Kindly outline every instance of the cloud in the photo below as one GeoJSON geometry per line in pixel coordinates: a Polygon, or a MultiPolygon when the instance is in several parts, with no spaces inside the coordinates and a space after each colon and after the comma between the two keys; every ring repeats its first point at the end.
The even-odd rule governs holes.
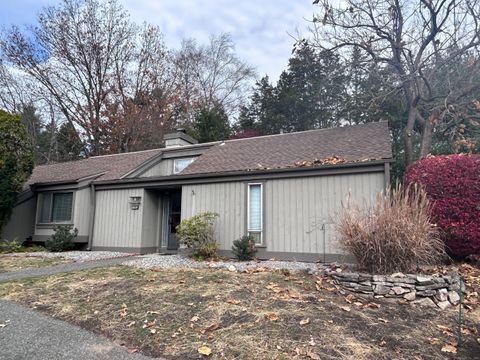
{"type": "MultiPolygon", "coordinates": [[[[289,34],[295,34],[297,27],[300,32],[304,32],[308,25],[304,18],[310,18],[315,10],[311,0],[175,0],[118,0],[130,13],[133,20],[137,22],[146,22],[160,26],[164,34],[167,45],[171,47],[179,47],[183,38],[194,38],[201,42],[208,41],[209,35],[227,32],[231,34],[236,45],[236,50],[240,57],[256,67],[260,76],[267,74],[275,81],[281,72],[286,68],[294,41],[289,34]]],[[[6,1],[0,13],[0,25],[7,26],[13,23],[19,25],[30,24],[34,23],[37,13],[46,5],[60,4],[60,0],[23,0],[19,1],[6,1]]]]}
{"type": "Polygon", "coordinates": [[[308,25],[306,18],[311,18],[315,9],[309,0],[246,0],[242,1],[228,0],[121,0],[121,2],[131,14],[133,19],[137,21],[145,21],[160,26],[165,36],[166,41],[169,46],[178,47],[182,38],[194,38],[202,42],[207,41],[210,35],[226,32],[231,34],[236,45],[238,55],[256,67],[260,76],[267,74],[275,81],[282,70],[286,68],[294,41],[290,35],[295,34],[297,29],[301,32],[305,31],[308,25]]]}

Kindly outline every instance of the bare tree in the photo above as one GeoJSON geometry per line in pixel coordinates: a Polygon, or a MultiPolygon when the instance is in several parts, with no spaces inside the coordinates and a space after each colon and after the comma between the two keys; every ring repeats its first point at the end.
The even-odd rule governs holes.
{"type": "MultiPolygon", "coordinates": [[[[145,117],[133,115],[141,104],[140,97],[148,97],[154,90],[157,94],[162,93],[162,104],[166,107],[171,93],[174,89],[167,81],[166,53],[159,29],[145,25],[142,29],[130,21],[128,13],[114,0],[64,0],[60,6],[45,8],[38,18],[39,25],[26,34],[13,26],[4,36],[0,42],[0,47],[7,61],[13,66],[29,75],[41,84],[45,92],[49,93],[66,120],[82,130],[82,134],[87,140],[87,147],[84,153],[96,155],[105,152],[131,150],[129,143],[133,132],[144,128],[137,123],[145,117]],[[120,136],[120,139],[112,139],[112,136],[120,136]]],[[[162,126],[161,118],[156,124],[162,126]]],[[[163,111],[156,106],[155,111],[163,111]]],[[[145,114],[144,106],[141,114],[145,114]]]]}
{"type": "Polygon", "coordinates": [[[459,109],[467,103],[472,103],[472,96],[480,87],[480,83],[476,81],[479,69],[478,62],[473,60],[468,67],[468,73],[458,77],[454,72],[450,72],[449,67],[457,62],[470,62],[469,58],[474,59],[480,44],[480,1],[473,0],[346,0],[334,6],[327,0],[314,0],[322,10],[313,20],[313,32],[317,45],[323,49],[341,52],[344,47],[356,47],[360,49],[378,64],[383,64],[395,73],[395,85],[402,94],[408,118],[404,126],[405,158],[407,164],[414,160],[414,140],[416,129],[420,134],[419,156],[424,157],[429,153],[433,131],[441,124],[450,123],[452,127],[458,120],[459,109]]]}
{"type": "Polygon", "coordinates": [[[233,41],[229,34],[222,34],[218,36],[211,36],[208,45],[198,45],[195,40],[191,39],[184,41],[181,48],[176,55],[176,64],[178,68],[178,79],[185,112],[191,116],[191,112],[203,108],[211,109],[220,103],[228,115],[236,114],[244,102],[246,93],[250,88],[255,75],[255,69],[243,61],[235,54],[233,41]]]}

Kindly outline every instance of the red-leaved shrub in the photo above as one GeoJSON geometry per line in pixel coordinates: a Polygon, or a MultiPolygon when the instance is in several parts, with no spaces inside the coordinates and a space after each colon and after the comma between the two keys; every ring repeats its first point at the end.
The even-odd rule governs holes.
{"type": "Polygon", "coordinates": [[[459,154],[457,155],[433,156],[422,159],[410,165],[405,172],[404,179],[405,185],[416,183],[423,185],[433,207],[433,219],[442,231],[442,236],[445,242],[448,254],[457,258],[462,258],[474,254],[480,254],[480,155],[465,155],[459,154]]]}

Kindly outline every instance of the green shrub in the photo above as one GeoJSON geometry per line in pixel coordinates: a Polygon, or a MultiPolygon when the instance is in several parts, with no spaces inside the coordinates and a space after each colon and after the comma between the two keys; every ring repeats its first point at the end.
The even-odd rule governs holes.
{"type": "Polygon", "coordinates": [[[22,252],[22,246],[15,241],[16,240],[9,241],[5,240],[0,242],[0,253],[11,253],[22,252]]]}
{"type": "Polygon", "coordinates": [[[218,249],[214,236],[214,231],[213,226],[216,219],[219,215],[211,212],[205,212],[196,215],[188,219],[184,219],[177,227],[177,241],[193,251],[193,256],[199,258],[206,259],[215,257],[218,249]]]}
{"type": "Polygon", "coordinates": [[[78,234],[78,229],[72,229],[72,225],[61,225],[54,228],[55,233],[45,242],[45,246],[49,251],[56,252],[60,252],[70,250],[74,248],[74,240],[78,234]]]}
{"type": "Polygon", "coordinates": [[[246,235],[238,239],[233,242],[232,250],[237,259],[241,261],[252,260],[254,259],[257,252],[255,245],[255,239],[251,236],[246,235]]]}

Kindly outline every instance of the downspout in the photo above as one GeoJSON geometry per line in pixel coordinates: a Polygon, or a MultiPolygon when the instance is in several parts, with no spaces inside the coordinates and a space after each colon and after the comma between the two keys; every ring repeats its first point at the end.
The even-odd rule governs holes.
{"type": "Polygon", "coordinates": [[[96,208],[95,187],[94,182],[90,183],[90,210],[89,229],[88,242],[87,247],[87,251],[91,251],[92,249],[92,245],[94,229],[95,213],[96,208]]]}

